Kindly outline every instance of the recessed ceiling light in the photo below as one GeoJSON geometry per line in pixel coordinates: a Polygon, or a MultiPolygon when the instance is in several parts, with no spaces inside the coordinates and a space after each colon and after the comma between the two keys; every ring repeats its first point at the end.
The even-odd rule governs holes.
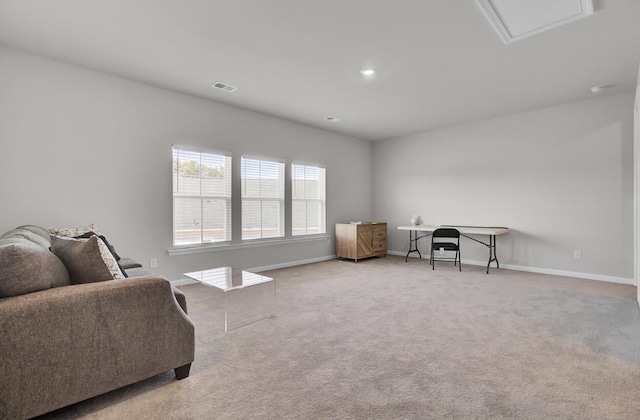
{"type": "Polygon", "coordinates": [[[366,68],[361,70],[361,74],[367,77],[370,77],[376,74],[376,69],[374,68],[366,68]]]}
{"type": "Polygon", "coordinates": [[[328,116],[324,118],[326,119],[324,120],[331,122],[338,122],[342,120],[338,118],[333,116],[328,116]]]}
{"type": "Polygon", "coordinates": [[[596,93],[609,88],[613,86],[609,85],[598,85],[600,86],[595,86],[591,88],[590,89],[592,93],[596,93]]]}

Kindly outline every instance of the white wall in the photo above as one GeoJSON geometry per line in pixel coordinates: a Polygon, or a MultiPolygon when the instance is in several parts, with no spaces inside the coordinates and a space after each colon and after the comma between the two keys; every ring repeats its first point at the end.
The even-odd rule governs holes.
{"type": "Polygon", "coordinates": [[[640,114],[640,67],[639,65],[636,91],[635,95],[634,114],[634,274],[635,284],[637,288],[637,300],[640,304],[640,202],[640,114]]]}
{"type": "MultiPolygon", "coordinates": [[[[43,226],[80,226],[95,222],[120,253],[138,259],[147,267],[150,257],[158,258],[158,273],[177,280],[182,272],[225,265],[243,268],[260,267],[321,258],[335,255],[334,239],[291,245],[282,245],[169,257],[166,252],[172,244],[171,147],[175,142],[232,152],[237,159],[242,153],[324,164],[327,168],[327,232],[333,236],[335,222],[371,219],[372,197],[371,169],[372,147],[369,142],[204,100],[4,48],[0,50],[0,233],[22,224],[35,224],[43,226]]],[[[239,220],[239,208],[234,208],[234,224],[239,220]]]]}
{"type": "MultiPolygon", "coordinates": [[[[634,283],[633,222],[633,92],[617,95],[370,144],[361,140],[188,96],[0,47],[0,233],[24,223],[48,226],[76,226],[95,222],[124,255],[135,257],[146,265],[151,257],[159,258],[158,272],[176,280],[182,272],[215,266],[261,267],[322,258],[335,254],[333,240],[168,257],[166,250],[171,247],[171,146],[174,142],[231,151],[237,159],[242,153],[327,164],[328,232],[333,236],[333,223],[354,220],[377,220],[389,222],[389,250],[404,254],[408,248],[408,234],[394,230],[396,225],[407,224],[412,214],[420,214],[428,224],[508,225],[514,232],[498,238],[498,255],[503,266],[634,283]],[[575,249],[582,250],[583,259],[573,259],[575,249]]],[[[464,260],[479,261],[486,259],[486,248],[470,242],[463,242],[464,260]]]]}
{"type": "MultiPolygon", "coordinates": [[[[633,92],[621,94],[404,137],[376,143],[373,152],[374,182],[374,219],[389,222],[389,250],[405,253],[408,249],[408,233],[395,230],[396,225],[407,225],[412,214],[419,214],[426,224],[446,224],[506,226],[514,231],[497,239],[497,250],[501,265],[528,270],[578,276],[633,284],[633,92]],[[573,258],[574,249],[582,252],[582,259],[573,258]]],[[[487,249],[466,239],[462,244],[463,260],[487,261],[487,249]]],[[[426,240],[421,248],[428,252],[426,240]]]]}

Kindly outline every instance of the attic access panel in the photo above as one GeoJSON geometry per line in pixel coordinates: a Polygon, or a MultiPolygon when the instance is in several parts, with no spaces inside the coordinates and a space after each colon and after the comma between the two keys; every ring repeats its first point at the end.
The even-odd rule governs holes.
{"type": "Polygon", "coordinates": [[[593,0],[475,0],[505,44],[525,38],[588,16],[593,15],[593,0]]]}

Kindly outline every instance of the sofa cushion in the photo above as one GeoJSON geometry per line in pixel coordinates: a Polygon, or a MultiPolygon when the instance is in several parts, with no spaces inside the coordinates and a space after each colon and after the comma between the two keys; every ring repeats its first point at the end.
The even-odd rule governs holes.
{"type": "Polygon", "coordinates": [[[21,238],[14,237],[0,239],[0,297],[10,297],[70,284],[69,274],[63,263],[51,252],[32,242],[21,238]]]}
{"type": "Polygon", "coordinates": [[[15,229],[20,229],[29,231],[36,234],[44,239],[48,242],[49,240],[50,234],[48,230],[40,226],[34,225],[23,225],[18,227],[15,229]]]}
{"type": "Polygon", "coordinates": [[[152,275],[152,273],[141,267],[134,267],[125,270],[128,277],[131,278],[137,277],[148,276],[152,275]]]}
{"type": "Polygon", "coordinates": [[[95,282],[125,278],[118,266],[117,262],[104,243],[101,239],[94,235],[88,239],[84,240],[51,236],[51,251],[60,258],[68,270],[73,284],[95,282]]]}
{"type": "Polygon", "coordinates": [[[74,239],[87,239],[94,235],[99,237],[107,246],[109,250],[113,256],[116,260],[120,262],[121,258],[117,253],[115,249],[108,241],[104,235],[101,235],[92,231],[80,235],[76,236],[75,235],[74,239]]]}
{"type": "Polygon", "coordinates": [[[118,261],[121,267],[125,269],[126,270],[133,268],[144,267],[139,262],[127,257],[123,258],[118,261]]]}
{"type": "Polygon", "coordinates": [[[34,243],[38,245],[47,250],[48,250],[50,246],[49,237],[49,233],[41,227],[40,229],[46,233],[46,236],[42,237],[42,232],[38,232],[35,228],[39,228],[36,226],[22,226],[6,232],[2,236],[2,238],[22,238],[34,243]]]}

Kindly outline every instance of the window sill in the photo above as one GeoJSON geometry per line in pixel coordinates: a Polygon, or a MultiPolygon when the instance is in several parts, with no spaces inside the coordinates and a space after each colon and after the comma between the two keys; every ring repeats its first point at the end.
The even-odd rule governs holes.
{"type": "Polygon", "coordinates": [[[317,241],[321,241],[330,239],[330,236],[326,234],[300,237],[273,239],[258,240],[250,241],[244,241],[240,243],[224,243],[195,245],[191,246],[176,247],[166,250],[169,256],[185,255],[190,254],[232,250],[249,248],[266,246],[292,244],[317,241]]]}

